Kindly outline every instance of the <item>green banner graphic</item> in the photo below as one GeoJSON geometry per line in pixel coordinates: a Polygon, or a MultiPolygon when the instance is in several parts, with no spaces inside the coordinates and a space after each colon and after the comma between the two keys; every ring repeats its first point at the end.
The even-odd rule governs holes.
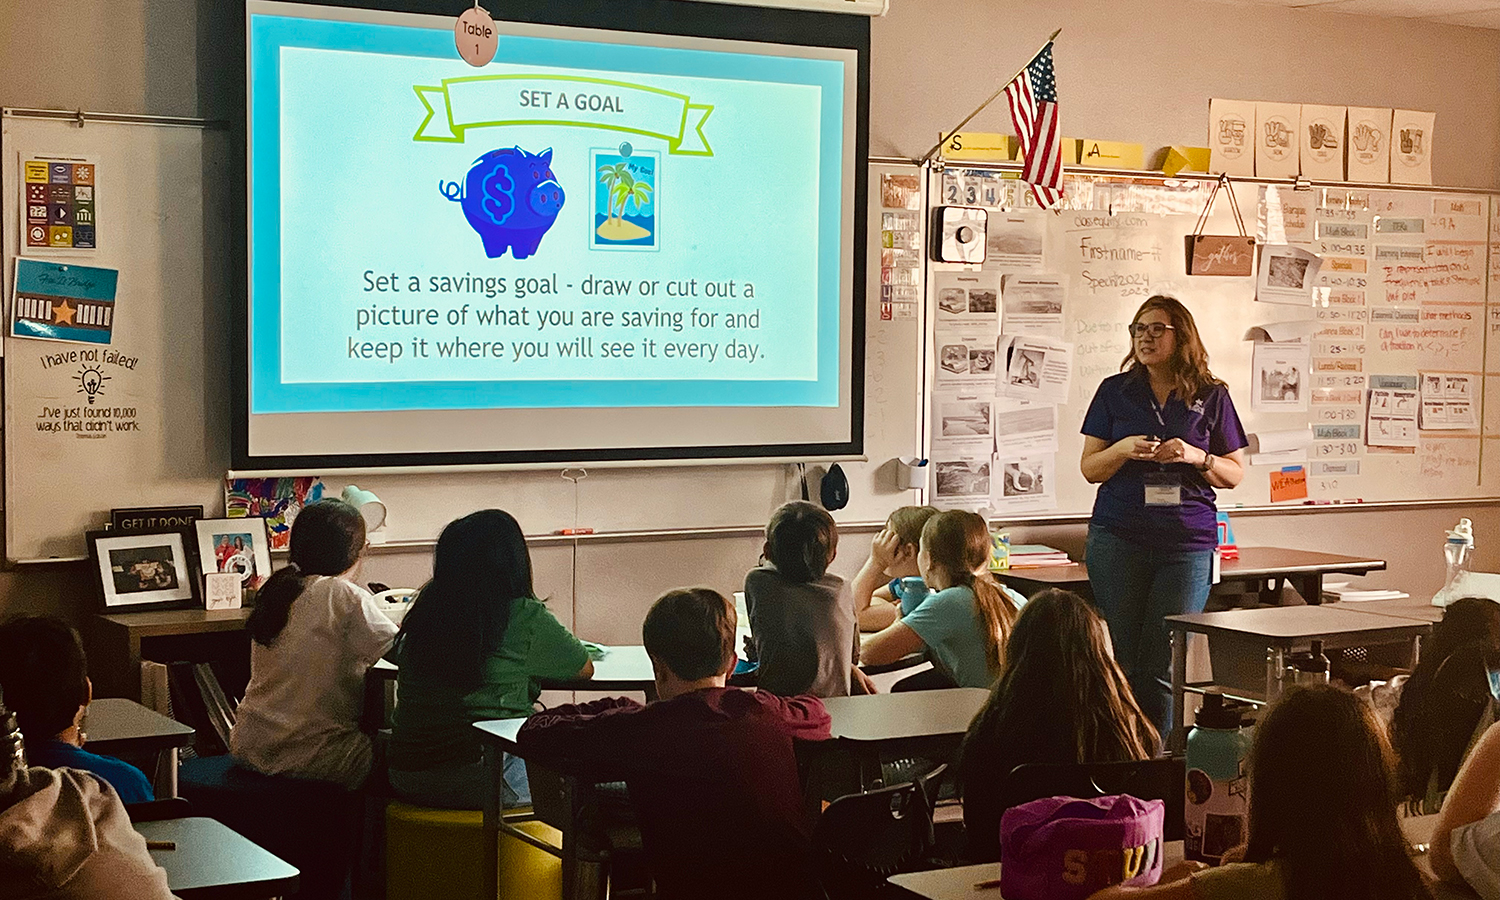
{"type": "Polygon", "coordinates": [[[713,156],[712,150],[702,130],[714,107],[695,103],[686,95],[633,83],[574,76],[534,75],[492,75],[449,78],[434,86],[413,86],[427,113],[413,138],[417,141],[463,143],[468,129],[515,125],[556,125],[607,130],[658,138],[666,142],[671,155],[713,156]]]}

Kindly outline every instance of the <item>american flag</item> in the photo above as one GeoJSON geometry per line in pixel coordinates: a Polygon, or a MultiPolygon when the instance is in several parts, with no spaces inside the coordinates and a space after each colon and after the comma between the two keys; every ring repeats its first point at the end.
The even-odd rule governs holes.
{"type": "Polygon", "coordinates": [[[1022,178],[1030,184],[1037,199],[1043,208],[1052,208],[1063,197],[1060,129],[1057,110],[1057,95],[1050,41],[1005,89],[1013,124],[1021,143],[1024,160],[1022,178]]]}

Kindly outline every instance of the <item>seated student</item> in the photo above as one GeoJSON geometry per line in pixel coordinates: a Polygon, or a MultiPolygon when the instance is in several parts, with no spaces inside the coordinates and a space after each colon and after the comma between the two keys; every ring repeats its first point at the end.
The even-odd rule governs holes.
{"type": "MultiPolygon", "coordinates": [[[[540,693],[537,679],[590,678],[594,667],[582,643],[564,628],[534,593],[530,556],[520,525],[508,512],[487,508],[454,521],[444,528],[435,548],[433,577],[420,591],[403,621],[395,654],[400,668],[388,761],[390,783],[399,797],[419,805],[458,809],[481,809],[491,781],[472,722],[529,716],[540,693]]],[[[524,761],[508,755],[504,760],[506,806],[530,805],[530,795],[524,761]]]]}
{"type": "Polygon", "coordinates": [[[1500,722],[1488,728],[1463,764],[1446,796],[1431,841],[1429,859],[1434,873],[1445,884],[1474,891],[1487,900],[1500,897],[1500,722]]]}
{"type": "Polygon", "coordinates": [[[536,713],[520,730],[517,741],[531,753],[554,754],[591,765],[625,779],[640,828],[647,860],[662,900],[743,900],[822,898],[812,870],[807,820],[792,739],[817,740],[829,738],[829,719],[819,700],[809,696],[789,698],[725,687],[727,676],[734,667],[736,616],[733,604],[708,587],[671,590],[656,601],[645,619],[642,638],[652,661],[660,700],[644,707],[628,698],[608,699],[536,713]]]}
{"type": "Polygon", "coordinates": [[[290,537],[290,563],[272,574],[260,589],[247,625],[252,638],[250,679],[231,736],[231,753],[237,763],[261,773],[330,782],[352,790],[364,784],[372,765],[372,742],[359,726],[366,670],[388,650],[397,629],[365,590],[353,582],[366,545],[364,519],[356,508],[334,498],[308,504],[295,518],[290,537]]]}
{"type": "Polygon", "coordinates": [[[144,838],[133,829],[120,799],[108,783],[86,772],[67,768],[27,767],[21,733],[0,692],[0,900],[172,900],[165,872],[149,855],[144,838]]]}
{"type": "MultiPolygon", "coordinates": [[[[916,561],[922,529],[930,518],[939,512],[930,506],[905,506],[892,512],[882,530],[873,539],[869,556],[850,586],[861,632],[877,632],[887,627],[900,617],[902,610],[902,578],[919,578],[921,573],[916,561]]],[[[925,586],[922,596],[912,598],[919,602],[925,595],[925,586]]]]}
{"type": "Polygon", "coordinates": [[[1033,596],[1020,611],[1007,642],[1000,675],[986,704],[975,717],[961,746],[958,779],[963,801],[967,857],[975,862],[1000,860],[1001,781],[1013,768],[1024,763],[1088,763],[1150,759],[1159,751],[1158,733],[1142,712],[1111,652],[1107,626],[1090,604],[1072,592],[1049,588],[1033,596]]]}
{"type": "Polygon", "coordinates": [[[84,751],[84,718],[93,694],[85,654],[77,633],[63,621],[47,617],[24,617],[0,624],[0,686],[23,732],[31,734],[28,757],[31,765],[49,768],[72,768],[90,772],[106,780],[125,803],[145,803],[154,799],[151,783],[139,769],[121,760],[84,751]]]}
{"type": "Polygon", "coordinates": [[[1177,867],[1156,886],[1143,888],[1110,887],[1093,895],[1092,900],[1129,897],[1149,900],[1235,900],[1239,898],[1345,900],[1424,900],[1431,896],[1410,856],[1396,817],[1395,757],[1372,706],[1341,687],[1321,685],[1290,688],[1264,712],[1256,729],[1249,764],[1248,842],[1241,861],[1209,869],[1195,863],[1177,867]]]}
{"type": "Polygon", "coordinates": [[[1393,719],[1392,740],[1398,755],[1402,795],[1423,813],[1436,813],[1442,805],[1442,798],[1471,748],[1495,720],[1495,701],[1490,692],[1487,667],[1500,656],[1500,603],[1478,598],[1462,598],[1449,605],[1429,638],[1423,642],[1420,661],[1403,686],[1393,719]]]}
{"type": "Polygon", "coordinates": [[[854,609],[842,578],[826,571],[837,553],[838,533],[832,517],[824,509],[806,501],[792,501],[781,506],[769,520],[763,552],[764,564],[747,573],[743,588],[758,663],[757,682],[759,689],[786,696],[809,694],[820,697],[848,696],[852,677],[862,693],[874,692],[867,679],[856,667],[859,640],[854,609]]]}
{"type": "Polygon", "coordinates": [[[1000,670],[1005,641],[1019,605],[988,573],[991,545],[988,527],[982,515],[953,509],[931,517],[922,529],[917,562],[927,586],[935,591],[901,619],[863,641],[861,660],[874,665],[894,662],[909,654],[927,649],[941,683],[924,679],[923,687],[953,686],[990,688],[1000,670]]]}

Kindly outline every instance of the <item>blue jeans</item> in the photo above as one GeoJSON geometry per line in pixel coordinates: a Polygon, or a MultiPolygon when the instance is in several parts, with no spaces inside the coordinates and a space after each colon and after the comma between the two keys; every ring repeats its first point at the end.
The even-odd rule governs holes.
{"type": "Polygon", "coordinates": [[[1172,727],[1170,634],[1164,622],[1165,616],[1202,612],[1207,601],[1212,573],[1212,550],[1162,550],[1126,540],[1102,528],[1090,526],[1085,551],[1091,587],[1098,607],[1109,626],[1115,657],[1127,677],[1138,703],[1166,742],[1172,727]]]}

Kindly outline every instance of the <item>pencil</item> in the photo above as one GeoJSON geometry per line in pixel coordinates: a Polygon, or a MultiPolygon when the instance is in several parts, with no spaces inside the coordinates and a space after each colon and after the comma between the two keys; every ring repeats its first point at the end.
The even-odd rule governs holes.
{"type": "Polygon", "coordinates": [[[997,888],[1001,886],[1001,879],[992,879],[975,883],[973,887],[974,890],[983,890],[997,888]]]}
{"type": "Polygon", "coordinates": [[[175,841],[167,840],[146,840],[148,850],[176,850],[176,845],[175,841]]]}

